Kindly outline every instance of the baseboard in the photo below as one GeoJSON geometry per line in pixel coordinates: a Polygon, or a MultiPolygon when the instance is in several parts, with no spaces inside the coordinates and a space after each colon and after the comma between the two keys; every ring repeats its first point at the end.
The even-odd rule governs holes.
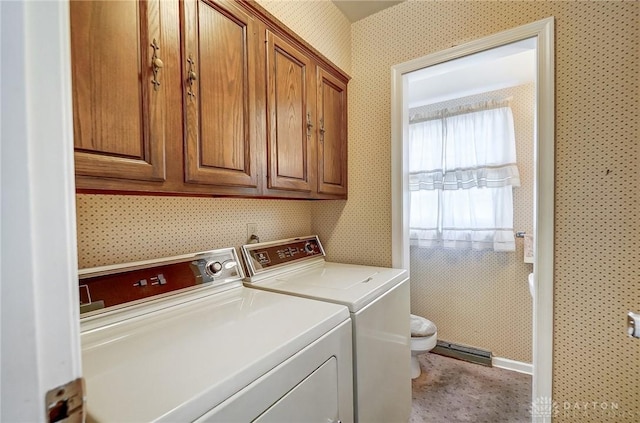
{"type": "Polygon", "coordinates": [[[526,374],[531,375],[533,374],[533,366],[532,364],[499,357],[492,357],[492,366],[504,369],[526,374]]]}
{"type": "Polygon", "coordinates": [[[438,340],[435,348],[430,352],[437,354],[490,367],[492,366],[492,356],[491,352],[459,344],[455,344],[447,341],[438,340]]]}

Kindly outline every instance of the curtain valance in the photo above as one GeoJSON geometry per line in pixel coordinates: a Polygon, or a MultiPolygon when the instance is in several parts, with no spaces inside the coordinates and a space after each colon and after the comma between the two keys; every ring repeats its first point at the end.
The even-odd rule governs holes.
{"type": "Polygon", "coordinates": [[[410,137],[409,190],[428,189],[466,189],[472,187],[520,186],[520,180],[516,162],[515,136],[512,113],[507,100],[499,102],[489,102],[453,109],[448,109],[427,115],[416,115],[409,127],[410,137]]]}

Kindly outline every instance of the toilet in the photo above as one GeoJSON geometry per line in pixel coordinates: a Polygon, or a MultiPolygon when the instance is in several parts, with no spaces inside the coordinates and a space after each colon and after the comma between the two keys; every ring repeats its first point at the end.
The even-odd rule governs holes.
{"type": "Polygon", "coordinates": [[[420,376],[421,370],[417,356],[433,349],[437,343],[437,328],[433,322],[423,317],[410,314],[411,326],[411,378],[414,379],[420,376]]]}

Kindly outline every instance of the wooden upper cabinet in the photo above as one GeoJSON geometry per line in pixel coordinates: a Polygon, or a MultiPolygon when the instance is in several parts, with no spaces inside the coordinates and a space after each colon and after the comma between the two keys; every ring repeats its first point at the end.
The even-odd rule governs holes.
{"type": "Polygon", "coordinates": [[[267,76],[267,189],[309,192],[313,189],[312,176],[315,172],[313,166],[315,154],[314,144],[315,136],[315,113],[313,107],[315,89],[313,83],[313,69],[311,60],[296,47],[267,30],[266,72],[267,76]]]}
{"type": "Polygon", "coordinates": [[[318,66],[317,71],[317,88],[318,138],[317,173],[318,177],[318,193],[343,197],[347,196],[347,86],[345,81],[337,78],[318,66]]]}
{"type": "Polygon", "coordinates": [[[253,1],[237,0],[70,0],[70,8],[76,185],[79,191],[162,193],[185,195],[257,196],[306,199],[347,198],[347,76],[253,1]]]}
{"type": "Polygon", "coordinates": [[[161,181],[165,179],[165,87],[162,80],[162,60],[163,44],[160,25],[159,0],[143,1],[70,1],[72,70],[74,118],[75,165],[77,175],[150,181],[161,181]]]}
{"type": "Polygon", "coordinates": [[[231,2],[204,0],[183,0],[182,5],[182,19],[183,43],[182,56],[185,121],[185,181],[191,183],[237,187],[257,187],[256,122],[256,92],[255,85],[256,37],[254,20],[242,9],[231,2]]]}

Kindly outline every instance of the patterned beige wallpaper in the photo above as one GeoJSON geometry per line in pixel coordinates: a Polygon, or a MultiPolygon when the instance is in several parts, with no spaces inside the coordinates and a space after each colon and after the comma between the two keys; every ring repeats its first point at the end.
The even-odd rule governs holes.
{"type": "Polygon", "coordinates": [[[396,64],[504,30],[552,16],[556,18],[556,202],[553,399],[561,405],[556,421],[588,422],[593,421],[637,422],[640,416],[640,341],[627,338],[624,331],[626,311],[640,308],[640,263],[638,201],[640,189],[638,176],[639,100],[638,16],[640,3],[634,1],[574,2],[408,1],[352,24],[352,63],[349,112],[349,201],[345,203],[318,203],[313,205],[312,229],[320,233],[331,258],[339,260],[391,265],[390,138],[390,67],[396,64]],[[618,409],[611,413],[590,408],[564,410],[564,404],[593,403],[617,404],[618,409]]]}
{"type": "Polygon", "coordinates": [[[217,198],[204,198],[98,195],[77,195],[77,223],[79,264],[81,268],[170,256],[204,250],[231,246],[238,247],[247,243],[247,223],[255,223],[261,241],[292,237],[310,233],[310,203],[301,201],[264,200],[217,198]]]}
{"type": "MultiPolygon", "coordinates": [[[[528,274],[532,272],[534,266],[523,262],[523,239],[516,239],[516,252],[469,251],[411,248],[411,312],[427,317],[438,325],[438,339],[492,351],[495,356],[530,363],[532,362],[532,302],[527,283],[528,274]]],[[[521,186],[514,188],[514,230],[533,233],[533,214],[534,124],[535,84],[528,84],[413,109],[409,112],[427,112],[490,100],[498,100],[512,97],[511,106],[513,112],[516,137],[517,162],[521,178],[521,186]]]]}

